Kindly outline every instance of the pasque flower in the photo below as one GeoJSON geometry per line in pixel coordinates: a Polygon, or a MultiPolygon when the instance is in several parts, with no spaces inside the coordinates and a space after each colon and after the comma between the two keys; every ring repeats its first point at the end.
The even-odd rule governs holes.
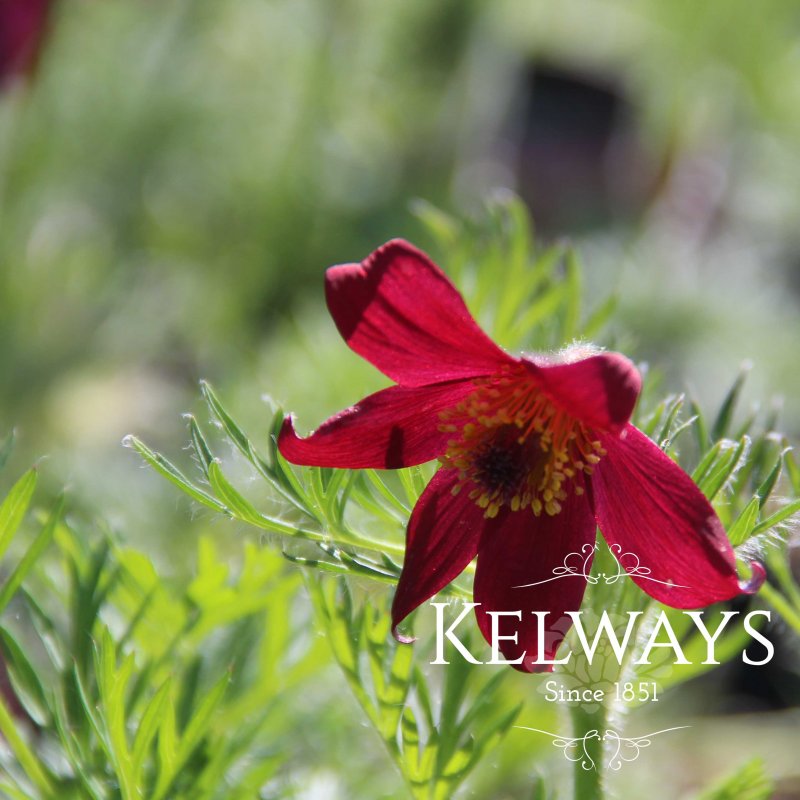
{"type": "Polygon", "coordinates": [[[348,468],[400,468],[438,459],[441,465],[414,508],[408,524],[405,561],[392,606],[394,636],[406,615],[446,586],[477,556],[473,591],[478,625],[488,641],[491,629],[490,611],[521,611],[521,618],[500,616],[498,634],[517,638],[500,640],[502,653],[522,671],[539,671],[552,658],[568,627],[566,612],[579,609],[587,582],[576,575],[554,580],[554,572],[571,553],[592,552],[597,526],[616,553],[633,553],[647,571],[631,570],[631,578],[653,598],[676,608],[699,608],[741,593],[732,547],[714,510],[689,476],[629,420],[642,384],[634,364],[620,354],[577,346],[556,355],[511,355],[492,342],[478,326],[452,283],[426,255],[403,240],[392,240],[359,264],[332,266],[326,273],[326,298],[331,315],[347,344],[396,383],[330,418],[305,439],[296,435],[291,417],[286,418],[277,443],[284,458],[296,464],[348,468]],[[548,611],[544,641],[532,611],[548,611]]]}

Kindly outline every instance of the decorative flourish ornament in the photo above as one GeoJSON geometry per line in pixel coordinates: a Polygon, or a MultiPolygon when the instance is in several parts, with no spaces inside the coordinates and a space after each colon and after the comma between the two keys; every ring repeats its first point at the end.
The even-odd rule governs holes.
{"type": "Polygon", "coordinates": [[[601,734],[598,729],[591,729],[581,737],[566,737],[543,730],[525,726],[514,727],[550,736],[554,746],[562,750],[566,759],[574,763],[579,763],[584,771],[597,770],[599,766],[619,771],[625,763],[630,763],[638,758],[642,749],[651,745],[653,737],[666,733],[691,727],[692,726],[678,726],[653,732],[639,737],[623,737],[615,730],[608,728],[601,734]],[[592,740],[597,740],[602,743],[610,743],[604,764],[598,765],[592,756],[592,748],[587,744],[592,740]]]}
{"type": "MultiPolygon", "coordinates": [[[[581,548],[580,552],[573,552],[566,555],[563,564],[553,568],[553,576],[537,582],[526,584],[522,584],[514,588],[526,588],[539,585],[563,578],[570,577],[582,577],[588,584],[595,585],[601,582],[610,585],[615,583],[625,576],[638,576],[644,579],[662,582],[650,577],[652,571],[648,567],[642,566],[638,556],[630,552],[623,552],[620,544],[612,544],[609,548],[616,558],[620,568],[613,574],[601,573],[591,576],[591,565],[594,554],[599,548],[598,544],[585,543],[581,548]]],[[[691,588],[687,586],[678,586],[674,584],[666,584],[678,588],[691,588]]]]}

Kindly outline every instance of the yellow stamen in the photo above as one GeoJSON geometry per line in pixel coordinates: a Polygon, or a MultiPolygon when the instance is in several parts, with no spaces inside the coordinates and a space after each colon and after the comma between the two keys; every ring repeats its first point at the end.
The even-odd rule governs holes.
{"type": "Polygon", "coordinates": [[[495,518],[506,503],[514,513],[529,506],[535,515],[559,513],[570,489],[577,495],[585,494],[580,479],[582,473],[589,475],[606,452],[601,443],[586,426],[555,403],[522,367],[513,367],[498,376],[476,381],[476,390],[453,408],[441,413],[439,431],[458,434],[449,440],[445,455],[440,459],[444,467],[457,470],[460,478],[452,494],[468,483],[473,484],[468,497],[484,509],[486,518],[495,518]]]}

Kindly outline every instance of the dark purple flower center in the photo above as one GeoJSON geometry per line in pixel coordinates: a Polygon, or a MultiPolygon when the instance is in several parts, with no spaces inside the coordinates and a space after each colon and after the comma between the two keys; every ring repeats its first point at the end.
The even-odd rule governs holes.
{"type": "Polygon", "coordinates": [[[497,430],[494,438],[487,441],[475,451],[472,462],[473,480],[488,490],[498,491],[509,500],[517,492],[530,470],[531,461],[536,455],[536,448],[531,448],[529,441],[519,444],[518,439],[518,430],[513,426],[508,426],[497,430]]]}

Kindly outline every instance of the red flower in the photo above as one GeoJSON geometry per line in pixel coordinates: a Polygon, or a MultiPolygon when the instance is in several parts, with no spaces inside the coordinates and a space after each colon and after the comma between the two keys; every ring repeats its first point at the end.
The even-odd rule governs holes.
{"type": "Polygon", "coordinates": [[[480,630],[490,640],[490,611],[522,611],[522,619],[500,616],[499,635],[519,633],[517,641],[501,640],[501,649],[509,661],[526,654],[518,669],[539,672],[541,659],[552,659],[566,631],[565,612],[579,610],[586,584],[579,576],[553,580],[555,571],[571,553],[591,552],[597,525],[618,554],[632,553],[649,572],[630,569],[631,559],[620,558],[637,584],[654,598],[676,608],[699,608],[741,593],[732,547],[712,506],[682,469],[629,421],[642,384],[634,365],[620,354],[575,347],[560,356],[513,356],[498,348],[477,325],[454,286],[427,256],[403,240],[393,240],[374,252],[363,263],[334,266],[326,272],[326,292],[329,311],[348,345],[397,383],[331,418],[304,440],[296,435],[291,417],[286,419],[277,443],[284,458],[296,464],[348,468],[401,468],[438,458],[442,465],[416,504],[408,524],[406,557],[392,607],[394,634],[404,642],[396,627],[409,613],[448,584],[477,556],[473,593],[480,630]],[[539,648],[535,610],[548,611],[546,641],[539,648]]]}
{"type": "Polygon", "coordinates": [[[0,88],[12,79],[28,73],[34,68],[36,60],[46,29],[47,19],[53,0],[0,0],[0,88]]]}

